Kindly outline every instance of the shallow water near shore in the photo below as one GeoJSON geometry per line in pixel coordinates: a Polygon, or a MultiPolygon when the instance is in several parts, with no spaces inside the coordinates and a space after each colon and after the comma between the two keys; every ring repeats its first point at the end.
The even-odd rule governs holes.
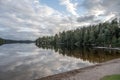
{"type": "Polygon", "coordinates": [[[89,66],[97,64],[103,62],[118,58],[120,58],[120,51],[112,50],[97,49],[85,48],[76,48],[72,49],[62,48],[48,48],[42,47],[38,48],[34,43],[30,44],[7,44],[0,46],[0,80],[31,80],[36,79],[47,76],[64,72],[89,66]]]}

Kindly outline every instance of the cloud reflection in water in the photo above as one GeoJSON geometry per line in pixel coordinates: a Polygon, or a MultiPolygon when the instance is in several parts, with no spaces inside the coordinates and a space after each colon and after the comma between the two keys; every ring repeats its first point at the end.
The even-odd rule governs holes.
{"type": "Polygon", "coordinates": [[[73,57],[64,56],[61,54],[59,54],[53,50],[48,49],[44,49],[38,48],[33,44],[5,44],[7,45],[2,45],[0,48],[0,80],[18,80],[30,80],[42,77],[59,73],[83,67],[91,65],[93,65],[93,63],[89,63],[88,61],[83,61],[82,59],[78,59],[73,57]]]}

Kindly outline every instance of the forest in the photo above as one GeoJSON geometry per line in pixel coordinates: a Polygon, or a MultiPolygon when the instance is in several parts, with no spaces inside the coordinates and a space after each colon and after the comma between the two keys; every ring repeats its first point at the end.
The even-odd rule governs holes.
{"type": "Polygon", "coordinates": [[[34,43],[36,41],[28,40],[13,40],[0,38],[0,45],[6,44],[17,43],[34,43]]]}
{"type": "Polygon", "coordinates": [[[67,47],[70,46],[79,46],[77,47],[84,46],[102,46],[109,47],[107,46],[114,47],[120,47],[120,21],[116,18],[111,21],[107,21],[103,23],[101,23],[94,25],[85,26],[78,28],[74,30],[72,30],[60,32],[59,33],[54,35],[55,36],[46,36],[40,37],[36,40],[36,44],[39,45],[55,45],[53,46],[63,45],[67,47]]]}
{"type": "Polygon", "coordinates": [[[1,38],[0,39],[0,45],[4,44],[5,42],[5,40],[1,38]]]}

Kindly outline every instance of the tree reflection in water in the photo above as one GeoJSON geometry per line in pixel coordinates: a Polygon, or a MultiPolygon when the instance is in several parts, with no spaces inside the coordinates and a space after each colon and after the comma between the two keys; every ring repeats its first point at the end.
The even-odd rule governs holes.
{"type": "Polygon", "coordinates": [[[46,45],[36,45],[40,48],[46,49],[50,49],[54,50],[54,51],[59,53],[60,54],[65,55],[63,56],[67,56],[83,59],[84,61],[88,61],[94,63],[99,63],[107,61],[118,58],[120,58],[120,51],[118,50],[111,50],[101,49],[97,49],[89,47],[81,47],[79,48],[74,46],[70,47],[66,47],[62,45],[61,46],[59,45],[60,46],[46,45]]]}

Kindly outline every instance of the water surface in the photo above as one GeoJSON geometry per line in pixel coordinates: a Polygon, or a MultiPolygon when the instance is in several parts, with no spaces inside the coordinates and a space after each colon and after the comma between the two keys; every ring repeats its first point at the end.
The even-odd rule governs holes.
{"type": "Polygon", "coordinates": [[[43,48],[39,48],[33,44],[7,44],[0,46],[0,80],[32,80],[36,79],[50,75],[56,74],[59,73],[81,68],[97,64],[98,63],[106,61],[117,58],[120,58],[120,54],[119,51],[109,51],[103,50],[85,49],[72,49],[74,50],[63,48],[59,49],[55,50],[56,49],[43,48]]]}

